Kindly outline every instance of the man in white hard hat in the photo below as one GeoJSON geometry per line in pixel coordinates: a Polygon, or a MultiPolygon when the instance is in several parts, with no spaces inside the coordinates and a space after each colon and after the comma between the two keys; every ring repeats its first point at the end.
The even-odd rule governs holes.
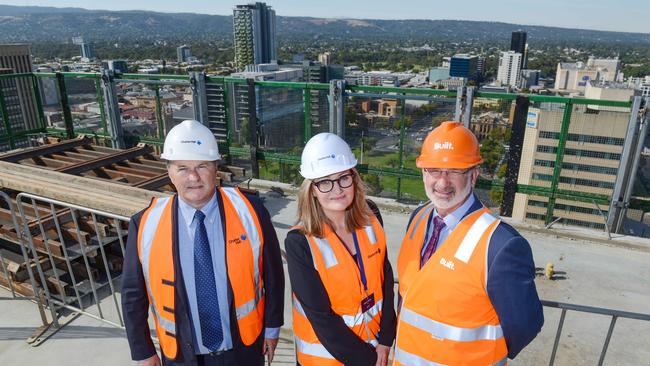
{"type": "Polygon", "coordinates": [[[236,188],[215,187],[219,155],[217,143],[211,131],[198,121],[187,120],[171,129],[165,140],[162,158],[167,161],[168,174],[177,191],[173,197],[153,199],[149,206],[131,218],[122,279],[122,307],[132,357],[140,365],[263,365],[265,353],[270,363],[273,358],[283,320],[284,279],[279,244],[268,213],[259,199],[236,188]],[[149,309],[153,317],[162,357],[158,356],[151,338],[148,322],[149,309]]]}

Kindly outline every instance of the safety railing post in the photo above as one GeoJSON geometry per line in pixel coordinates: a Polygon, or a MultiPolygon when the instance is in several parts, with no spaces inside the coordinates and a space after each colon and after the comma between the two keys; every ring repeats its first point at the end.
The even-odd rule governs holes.
{"type": "Polygon", "coordinates": [[[2,88],[0,84],[0,111],[5,132],[8,138],[10,147],[12,150],[15,149],[15,140],[14,136],[9,119],[9,115],[5,98],[3,87],[2,88]]]}
{"type": "Polygon", "coordinates": [[[56,72],[56,77],[59,94],[60,105],[63,115],[65,125],[66,133],[66,138],[70,139],[74,138],[74,130],[73,121],[70,108],[65,80],[64,75],[60,72],[56,72]]]}
{"type": "MultiPolygon", "coordinates": [[[[405,113],[406,115],[405,106],[405,99],[400,99],[400,134],[398,154],[398,167],[401,171],[404,167],[404,141],[406,132],[405,119],[405,113]]],[[[401,177],[397,177],[396,184],[397,184],[396,191],[396,197],[398,200],[401,199],[402,193],[401,191],[402,181],[401,177]]]]}
{"type": "Polygon", "coordinates": [[[207,107],[207,98],[205,72],[190,72],[190,82],[192,95],[194,115],[194,119],[209,127],[207,107]]]}
{"type": "Polygon", "coordinates": [[[344,98],[345,84],[345,80],[330,80],[329,98],[329,132],[334,133],[343,138],[345,138],[345,116],[344,112],[345,102],[344,98]]]}
{"type": "Polygon", "coordinates": [[[111,138],[112,148],[124,149],[125,147],[120,110],[118,103],[116,85],[114,71],[105,69],[102,72],[102,82],[105,104],[108,117],[109,127],[111,138]]]}
{"type": "Polygon", "coordinates": [[[530,102],[527,96],[521,95],[516,98],[514,116],[512,123],[509,145],[509,152],[504,183],[502,200],[500,208],[500,215],[510,217],[513,209],[515,196],[517,189],[517,183],[520,164],[529,106],[530,102]]]}
{"type": "Polygon", "coordinates": [[[103,95],[101,82],[101,78],[99,78],[94,80],[94,83],[96,91],[96,97],[100,112],[100,118],[102,130],[102,133],[105,137],[108,133],[107,119],[106,116],[105,103],[103,95]]]}
{"type": "Polygon", "coordinates": [[[248,123],[249,130],[248,132],[250,140],[250,153],[252,176],[255,178],[259,178],[259,163],[257,158],[257,154],[259,147],[258,131],[257,108],[256,91],[255,80],[250,77],[247,81],[248,104],[249,124],[248,123]]]}
{"type": "Polygon", "coordinates": [[[474,95],[476,87],[472,86],[466,87],[466,94],[464,102],[462,117],[462,121],[464,126],[469,129],[471,124],[471,119],[473,111],[473,105],[474,95]]]}
{"type": "Polygon", "coordinates": [[[155,93],[155,109],[157,124],[157,136],[160,140],[164,139],[165,133],[164,122],[162,112],[162,106],[160,100],[160,87],[157,85],[153,86],[155,93]]]}
{"type": "Polygon", "coordinates": [[[311,118],[311,92],[309,88],[306,87],[302,90],[303,94],[304,126],[303,139],[303,144],[306,144],[312,135],[311,126],[312,125],[311,118]]]}
{"type": "Polygon", "coordinates": [[[31,77],[32,81],[32,87],[33,97],[36,103],[38,123],[38,128],[44,130],[46,127],[44,112],[42,100],[41,96],[40,83],[39,84],[38,79],[35,75],[31,77]]]}
{"type": "Polygon", "coordinates": [[[621,233],[623,223],[629,203],[636,177],[637,170],[647,131],[647,125],[649,121],[650,115],[647,111],[648,107],[647,102],[644,109],[641,108],[643,99],[640,97],[635,97],[633,101],[630,118],[628,123],[626,136],[620,161],[619,172],[615,181],[609,213],[608,224],[612,231],[616,233],[621,233]]]}

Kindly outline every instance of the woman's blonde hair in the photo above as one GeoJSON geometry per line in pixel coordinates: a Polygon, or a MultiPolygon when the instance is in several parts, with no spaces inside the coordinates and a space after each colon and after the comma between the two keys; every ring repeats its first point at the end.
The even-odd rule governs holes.
{"type": "MultiPolygon", "coordinates": [[[[298,194],[298,219],[299,223],[302,227],[302,233],[308,235],[313,235],[317,237],[323,237],[324,224],[333,227],[332,223],[325,214],[313,190],[317,189],[313,184],[313,180],[305,179],[300,187],[298,194]]],[[[350,206],[346,209],[345,220],[346,230],[351,232],[362,227],[370,222],[370,216],[372,213],[366,201],[365,190],[365,185],[356,169],[349,169],[353,176],[354,198],[350,206]]]]}

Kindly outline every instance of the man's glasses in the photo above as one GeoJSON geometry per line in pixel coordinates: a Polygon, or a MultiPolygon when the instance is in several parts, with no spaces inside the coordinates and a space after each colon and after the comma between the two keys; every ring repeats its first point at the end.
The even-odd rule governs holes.
{"type": "Polygon", "coordinates": [[[353,183],[353,173],[349,173],[341,176],[336,179],[325,179],[318,181],[314,181],[313,183],[316,187],[321,193],[328,193],[334,188],[334,184],[338,183],[339,187],[343,189],[350,187],[353,183]]]}
{"type": "Polygon", "coordinates": [[[457,178],[466,174],[471,169],[448,169],[428,168],[423,168],[423,171],[428,175],[433,178],[440,178],[445,172],[449,178],[457,178]]]}

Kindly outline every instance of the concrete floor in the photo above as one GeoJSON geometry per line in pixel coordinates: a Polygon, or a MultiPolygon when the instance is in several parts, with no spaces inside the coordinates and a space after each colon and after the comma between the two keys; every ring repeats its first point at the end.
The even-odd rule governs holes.
{"type": "MultiPolygon", "coordinates": [[[[541,299],[650,314],[650,241],[636,238],[617,238],[623,244],[607,245],[602,243],[602,235],[586,231],[554,232],[540,233],[539,227],[521,230],[532,246],[537,267],[544,267],[550,260],[565,279],[552,281],[540,276],[536,282],[541,299]],[[576,239],[585,235],[593,235],[593,239],[576,239]],[[634,244],[634,248],[625,245],[626,241],[634,244]]],[[[127,343],[122,330],[81,315],[37,348],[24,342],[41,322],[35,304],[23,299],[12,299],[9,291],[0,288],[0,365],[8,365],[131,365],[127,343]]],[[[591,365],[597,363],[609,324],[610,317],[568,311],[555,365],[591,365]]],[[[618,319],[604,365],[650,365],[650,322],[618,319]]],[[[539,365],[548,364],[561,310],[545,308],[545,324],[539,336],[510,365],[539,365]]],[[[283,198],[272,192],[263,194],[275,225],[282,247],[287,231],[295,222],[296,203],[294,197],[283,198]]],[[[408,211],[382,209],[388,241],[389,258],[395,263],[408,218],[408,211]]],[[[280,344],[276,365],[292,364],[293,347],[288,338],[280,344]]],[[[285,328],[291,328],[290,290],[287,278],[285,309],[285,328]]],[[[107,298],[103,310],[110,315],[114,300],[107,298]]]]}

